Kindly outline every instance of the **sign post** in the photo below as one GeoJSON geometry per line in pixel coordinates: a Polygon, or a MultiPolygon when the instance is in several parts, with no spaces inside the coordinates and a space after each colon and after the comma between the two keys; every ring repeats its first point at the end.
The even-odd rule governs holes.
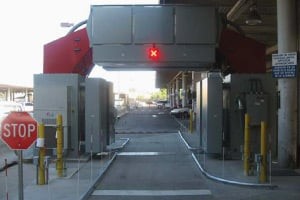
{"type": "Polygon", "coordinates": [[[18,185],[19,187],[18,188],[19,200],[23,200],[24,198],[23,180],[23,159],[22,150],[18,150],[18,177],[19,175],[18,179],[19,183],[18,181],[18,185]]]}
{"type": "Polygon", "coordinates": [[[18,150],[18,164],[19,186],[19,200],[24,200],[23,179],[23,159],[22,150],[27,149],[36,141],[37,137],[37,122],[26,112],[12,112],[1,122],[1,128],[0,139],[5,143],[6,143],[9,148],[13,150],[18,150]]]}

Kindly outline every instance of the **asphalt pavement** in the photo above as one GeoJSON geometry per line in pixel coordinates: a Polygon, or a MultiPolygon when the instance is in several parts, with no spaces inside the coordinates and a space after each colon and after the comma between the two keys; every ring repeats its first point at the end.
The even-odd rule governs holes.
{"type": "Polygon", "coordinates": [[[192,156],[181,140],[177,132],[173,133],[164,133],[126,134],[126,137],[130,138],[130,142],[124,148],[117,156],[113,164],[109,169],[89,199],[160,199],[164,198],[171,199],[199,199],[199,195],[203,199],[212,199],[211,193],[193,160],[192,156]]]}
{"type": "Polygon", "coordinates": [[[139,107],[141,108],[131,110],[125,115],[118,120],[115,127],[117,133],[121,134],[128,133],[136,133],[140,134],[147,133],[173,133],[178,131],[180,125],[169,115],[169,109],[158,109],[151,107],[139,107]]]}

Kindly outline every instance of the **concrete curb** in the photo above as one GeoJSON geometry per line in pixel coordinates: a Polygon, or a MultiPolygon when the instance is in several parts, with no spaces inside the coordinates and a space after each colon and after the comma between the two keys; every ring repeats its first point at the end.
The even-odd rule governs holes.
{"type": "MultiPolygon", "coordinates": [[[[104,169],[99,175],[90,187],[80,198],[80,200],[85,200],[89,198],[89,197],[93,192],[98,184],[102,179],[103,177],[106,173],[112,164],[115,160],[117,156],[117,153],[115,152],[113,156],[108,162],[104,169]]],[[[120,146],[111,148],[111,150],[115,151],[119,150],[125,147],[125,146],[129,141],[131,139],[127,138],[121,138],[119,139],[124,141],[120,146]]]]}
{"type": "Polygon", "coordinates": [[[93,192],[98,184],[102,179],[103,177],[106,173],[109,168],[115,159],[117,155],[116,153],[115,153],[112,159],[108,161],[108,162],[105,168],[104,169],[99,175],[96,179],[92,184],[88,190],[80,197],[80,200],[85,200],[89,198],[89,197],[93,192]]]}

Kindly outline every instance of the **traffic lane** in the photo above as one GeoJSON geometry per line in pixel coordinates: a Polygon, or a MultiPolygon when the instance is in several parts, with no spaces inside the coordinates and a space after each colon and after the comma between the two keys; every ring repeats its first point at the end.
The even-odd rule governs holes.
{"type": "Polygon", "coordinates": [[[154,109],[155,110],[144,110],[132,111],[128,113],[122,117],[116,122],[115,127],[117,133],[155,133],[153,132],[161,133],[177,132],[179,125],[167,111],[163,111],[154,109]]]}
{"type": "Polygon", "coordinates": [[[162,134],[126,134],[131,140],[124,149],[118,155],[113,164],[106,173],[90,198],[91,199],[179,199],[214,199],[206,184],[207,180],[203,177],[193,159],[191,154],[187,149],[177,133],[166,133],[162,134]],[[207,191],[210,193],[201,195],[203,191],[207,191]]]}
{"type": "Polygon", "coordinates": [[[89,199],[100,199],[104,200],[111,199],[120,199],[124,200],[129,199],[147,199],[151,200],[162,199],[183,199],[192,200],[201,199],[205,200],[214,199],[206,184],[206,181],[193,161],[192,156],[182,154],[170,153],[170,154],[151,156],[118,156],[101,181],[89,199]]]}
{"type": "Polygon", "coordinates": [[[160,199],[167,200],[211,200],[214,198],[211,196],[100,196],[102,197],[96,196],[92,196],[88,199],[91,200],[100,200],[98,199],[105,200],[142,200],[162,200],[160,199]]]}
{"type": "Polygon", "coordinates": [[[194,162],[191,155],[182,155],[175,154],[171,155],[145,156],[118,156],[110,168],[97,188],[103,190],[179,190],[202,189],[207,189],[206,181],[202,176],[194,162]]]}
{"type": "Polygon", "coordinates": [[[116,138],[128,138],[130,139],[128,144],[124,147],[123,151],[126,152],[174,152],[183,154],[187,154],[191,152],[186,148],[179,135],[177,132],[173,132],[175,133],[159,133],[137,134],[118,134],[117,133],[116,138]]]}

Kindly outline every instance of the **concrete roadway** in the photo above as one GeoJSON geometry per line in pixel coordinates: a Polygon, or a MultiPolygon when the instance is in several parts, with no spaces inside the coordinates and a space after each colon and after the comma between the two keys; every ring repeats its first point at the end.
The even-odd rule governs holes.
{"type": "Polygon", "coordinates": [[[125,135],[131,139],[130,141],[122,152],[120,152],[113,164],[103,179],[97,187],[90,199],[161,199],[162,197],[165,199],[199,199],[199,194],[202,199],[211,199],[211,193],[193,160],[191,154],[187,150],[176,133],[154,134],[137,134],[125,135]]]}
{"type": "MultiPolygon", "coordinates": [[[[143,109],[135,110],[122,117],[116,126],[116,131],[123,134],[117,134],[117,137],[130,138],[130,142],[125,147],[119,154],[114,162],[93,192],[89,199],[93,200],[97,199],[108,200],[112,199],[117,200],[127,200],[143,199],[147,200],[166,199],[179,199],[192,200],[200,199],[204,200],[208,199],[233,200],[239,199],[243,200],[252,199],[273,199],[298,200],[300,197],[298,179],[294,178],[288,186],[282,185],[275,190],[234,186],[210,180],[203,176],[192,158],[191,153],[187,148],[177,132],[179,126],[171,116],[165,111],[154,109],[145,108],[143,109]]],[[[241,171],[231,170],[232,176],[241,171]]],[[[218,163],[213,169],[222,169],[218,163]]]]}
{"type": "Polygon", "coordinates": [[[152,108],[145,108],[141,107],[143,108],[134,109],[129,112],[118,120],[115,127],[117,133],[139,133],[137,134],[146,133],[172,133],[177,132],[179,128],[179,124],[169,115],[169,110],[165,110],[152,108]]]}
{"type": "MultiPolygon", "coordinates": [[[[110,199],[119,200],[127,200],[143,199],[147,200],[166,199],[181,199],[192,200],[196,199],[237,200],[258,200],[262,199],[283,200],[300,200],[300,176],[285,176],[272,178],[272,182],[280,187],[274,190],[257,188],[241,187],[225,184],[208,179],[203,176],[192,158],[192,154],[187,148],[177,132],[179,125],[166,111],[147,108],[132,111],[120,119],[116,125],[116,129],[119,134],[116,135],[116,141],[125,141],[120,138],[131,138],[127,144],[119,153],[107,171],[99,182],[92,194],[88,199],[99,199],[106,200],[110,199]]],[[[91,188],[95,188],[91,184],[98,178],[98,174],[102,174],[108,163],[109,156],[100,160],[96,159],[80,162],[72,162],[68,163],[67,177],[57,179],[55,171],[55,163],[51,164],[50,169],[50,180],[48,185],[40,186],[35,184],[35,165],[28,163],[24,164],[24,193],[25,199],[37,200],[40,199],[60,199],[69,200],[87,198],[80,198],[91,188]]],[[[8,169],[8,187],[9,199],[17,199],[17,185],[18,181],[17,166],[14,166],[8,169]]],[[[233,162],[229,161],[225,163],[227,169],[233,169],[226,171],[226,177],[234,177],[238,174],[242,174],[242,168],[234,168],[233,162]]],[[[0,199],[6,199],[5,194],[5,172],[0,172],[0,199]]],[[[222,169],[222,165],[218,160],[215,162],[211,161],[209,167],[212,174],[217,174],[222,169]]]]}
{"type": "Polygon", "coordinates": [[[137,199],[185,199],[190,200],[199,199],[200,195],[202,199],[212,199],[211,191],[208,188],[205,181],[194,162],[191,154],[182,141],[177,133],[178,127],[178,123],[170,117],[167,111],[157,110],[145,109],[132,111],[122,118],[121,118],[116,127],[117,131],[124,134],[119,134],[119,137],[131,138],[129,142],[125,147],[118,155],[116,159],[106,174],[89,199],[102,199],[107,200],[112,199],[116,200],[121,199],[123,200],[128,199],[132,200],[137,199]]]}

